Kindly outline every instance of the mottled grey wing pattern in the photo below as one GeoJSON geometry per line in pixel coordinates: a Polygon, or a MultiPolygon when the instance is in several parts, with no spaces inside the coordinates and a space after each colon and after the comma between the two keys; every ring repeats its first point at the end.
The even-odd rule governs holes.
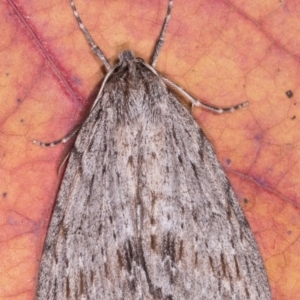
{"type": "Polygon", "coordinates": [[[258,248],[248,224],[228,181],[217,160],[212,147],[189,113],[167,89],[159,77],[152,72],[137,58],[130,63],[120,62],[104,87],[102,95],[80,131],[70,157],[49,228],[40,269],[37,299],[61,299],[122,300],[171,299],[175,300],[198,299],[271,299],[268,282],[258,248]]]}

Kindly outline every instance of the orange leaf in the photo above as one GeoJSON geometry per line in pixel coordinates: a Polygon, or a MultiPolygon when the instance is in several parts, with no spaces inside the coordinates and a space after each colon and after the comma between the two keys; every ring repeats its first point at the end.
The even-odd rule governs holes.
{"type": "MultiPolygon", "coordinates": [[[[227,2],[219,0],[175,0],[171,20],[163,50],[158,60],[157,69],[197,97],[210,104],[221,106],[229,106],[245,101],[251,102],[249,107],[231,114],[216,115],[206,111],[194,110],[195,116],[215,146],[220,161],[224,167],[245,211],[260,247],[267,269],[275,300],[296,299],[300,293],[300,248],[298,236],[300,232],[299,191],[300,155],[298,142],[299,138],[299,117],[297,104],[299,73],[298,54],[300,50],[299,44],[300,10],[297,0],[275,1],[248,0],[227,2]]],[[[5,0],[0,4],[1,46],[0,157],[0,199],[1,241],[0,256],[0,299],[34,299],[36,278],[43,241],[63,171],[59,169],[72,144],[45,149],[32,144],[32,140],[52,141],[61,138],[81,123],[95,97],[94,92],[104,74],[103,65],[93,54],[75,21],[68,1],[40,0],[5,0]]],[[[77,0],[76,4],[83,21],[110,61],[115,62],[120,51],[132,48],[136,55],[149,61],[166,12],[167,0],[129,0],[125,1],[77,0]]]]}

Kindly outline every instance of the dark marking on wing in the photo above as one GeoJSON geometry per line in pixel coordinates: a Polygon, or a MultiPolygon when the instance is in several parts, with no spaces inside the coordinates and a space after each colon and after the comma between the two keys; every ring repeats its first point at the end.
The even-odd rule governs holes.
{"type": "Polygon", "coordinates": [[[154,251],[156,251],[157,243],[157,236],[156,235],[152,235],[150,236],[151,242],[151,249],[154,251]]]}

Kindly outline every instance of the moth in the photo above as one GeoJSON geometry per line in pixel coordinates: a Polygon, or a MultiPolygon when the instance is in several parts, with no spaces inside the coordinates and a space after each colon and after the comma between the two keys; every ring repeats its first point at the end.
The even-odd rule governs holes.
{"type": "MultiPolygon", "coordinates": [[[[89,115],[80,129],[70,156],[53,212],[44,247],[39,273],[37,289],[37,299],[89,299],[96,300],[197,299],[271,299],[269,284],[261,255],[251,230],[230,184],[215,154],[212,146],[189,112],[170,91],[170,87],[187,98],[193,106],[201,106],[219,113],[236,110],[248,104],[244,103],[231,108],[218,108],[201,103],[180,87],[155,70],[155,64],[163,44],[165,34],[170,18],[173,1],[169,0],[167,14],[150,64],[134,56],[132,51],[121,52],[117,65],[112,66],[94,41],[79,17],[74,2],[70,0],[73,12],[80,27],[95,53],[104,64],[107,72],[98,95],[89,115]]],[[[50,143],[34,142],[41,146],[51,146],[68,141],[76,133],[76,129],[72,134],[58,141],[50,143]]]]}

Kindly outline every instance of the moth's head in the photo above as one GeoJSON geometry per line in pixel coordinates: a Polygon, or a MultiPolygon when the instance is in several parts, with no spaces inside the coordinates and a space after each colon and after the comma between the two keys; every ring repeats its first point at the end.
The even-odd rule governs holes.
{"type": "Polygon", "coordinates": [[[127,50],[125,51],[120,53],[119,56],[119,60],[121,64],[123,63],[127,64],[135,60],[135,57],[132,51],[131,50],[127,50]]]}
{"type": "Polygon", "coordinates": [[[115,65],[114,72],[116,72],[122,69],[126,70],[128,72],[134,73],[139,63],[144,63],[144,60],[140,58],[135,57],[134,53],[130,50],[127,50],[119,54],[119,62],[115,65]]]}

